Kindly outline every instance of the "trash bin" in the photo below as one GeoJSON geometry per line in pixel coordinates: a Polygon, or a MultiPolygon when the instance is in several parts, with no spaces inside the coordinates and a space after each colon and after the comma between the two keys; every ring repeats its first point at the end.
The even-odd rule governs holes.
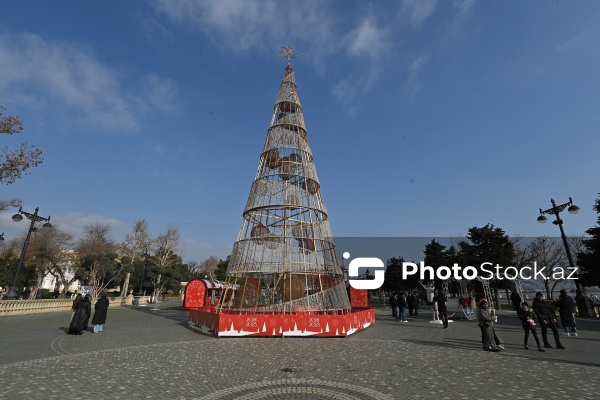
{"type": "Polygon", "coordinates": [[[139,304],[139,297],[134,297],[133,304],[134,306],[138,306],[139,304]]]}

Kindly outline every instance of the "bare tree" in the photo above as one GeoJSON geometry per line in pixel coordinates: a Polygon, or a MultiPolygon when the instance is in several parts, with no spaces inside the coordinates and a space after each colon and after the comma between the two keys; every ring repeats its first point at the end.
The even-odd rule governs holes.
{"type": "Polygon", "coordinates": [[[148,223],[144,218],[136,221],[131,233],[127,233],[123,242],[119,246],[119,253],[126,256],[130,257],[133,262],[144,259],[149,252],[153,244],[153,240],[148,231],[148,223]]]}
{"type": "Polygon", "coordinates": [[[14,207],[18,207],[22,205],[22,201],[19,199],[14,199],[6,200],[0,199],[0,211],[3,211],[9,208],[14,207]]]}
{"type": "Polygon", "coordinates": [[[84,228],[84,235],[78,242],[77,249],[80,259],[80,264],[83,269],[82,279],[93,286],[92,297],[94,303],[99,292],[103,290],[112,284],[118,283],[124,274],[129,271],[130,263],[119,260],[116,251],[118,246],[110,236],[110,225],[102,223],[88,224],[84,228]]]}
{"type": "MultiPolygon", "coordinates": [[[[44,161],[41,156],[42,152],[34,146],[30,146],[27,142],[22,142],[17,149],[11,149],[7,146],[3,147],[0,153],[0,184],[5,184],[9,185],[21,178],[23,174],[28,174],[27,170],[33,167],[36,167],[44,161]]],[[[6,109],[0,105],[0,134],[6,134],[11,135],[19,133],[23,130],[23,125],[19,117],[9,116],[4,116],[3,111],[6,109]]]]}
{"type": "Polygon", "coordinates": [[[193,261],[189,261],[186,265],[187,269],[187,277],[186,277],[188,281],[199,276],[201,269],[201,263],[200,265],[197,261],[191,260],[193,261]]]}
{"type": "Polygon", "coordinates": [[[207,275],[209,279],[214,280],[215,278],[215,270],[218,265],[220,261],[220,259],[216,256],[213,255],[206,259],[201,263],[200,268],[200,273],[207,275]]]}
{"type": "Polygon", "coordinates": [[[558,284],[564,280],[563,278],[556,278],[553,269],[559,267],[564,269],[567,265],[567,260],[565,251],[563,245],[555,238],[546,236],[542,236],[535,239],[531,244],[531,253],[532,259],[537,263],[538,271],[543,271],[539,274],[544,277],[543,283],[547,294],[547,298],[552,298],[552,293],[558,284]]]}
{"type": "Polygon", "coordinates": [[[180,258],[177,252],[177,248],[179,245],[180,237],[178,229],[176,226],[169,226],[166,232],[155,239],[153,243],[155,253],[154,258],[157,265],[164,268],[170,268],[179,262],[180,258]]]}

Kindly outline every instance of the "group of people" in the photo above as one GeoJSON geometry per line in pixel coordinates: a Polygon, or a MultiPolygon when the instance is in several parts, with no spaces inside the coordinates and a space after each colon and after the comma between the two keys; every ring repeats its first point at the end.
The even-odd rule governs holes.
{"type": "Polygon", "coordinates": [[[403,322],[407,322],[407,309],[410,316],[418,317],[420,308],[420,302],[417,290],[410,293],[406,293],[402,291],[400,292],[394,292],[390,298],[390,303],[393,313],[394,318],[399,320],[403,322]]]}
{"type": "MultiPolygon", "coordinates": [[[[560,293],[559,299],[552,302],[545,301],[542,292],[537,292],[530,308],[529,302],[521,302],[517,310],[517,314],[521,322],[524,333],[524,349],[529,349],[528,342],[530,335],[534,338],[539,352],[545,352],[544,348],[553,348],[548,339],[548,328],[552,331],[556,349],[565,349],[560,339],[558,319],[552,306],[557,306],[559,310],[559,315],[565,336],[578,336],[575,318],[575,300],[569,295],[567,290],[563,289],[560,293]],[[540,342],[537,332],[537,326],[541,327],[542,340],[540,342]]],[[[496,316],[488,310],[488,301],[484,299],[480,303],[477,316],[477,320],[482,332],[482,342],[484,350],[497,352],[503,348],[501,342],[494,329],[494,323],[498,321],[496,316]]],[[[511,296],[511,301],[515,302],[517,296],[511,296]]]]}
{"type": "MultiPolygon", "coordinates": [[[[84,296],[78,294],[72,304],[72,313],[68,333],[74,335],[80,335],[88,329],[89,321],[91,314],[91,308],[92,298],[88,293],[84,296]]],[[[107,312],[109,305],[109,301],[104,291],[94,306],[95,310],[92,320],[93,328],[94,333],[102,332],[102,326],[106,323],[107,312]]]]}

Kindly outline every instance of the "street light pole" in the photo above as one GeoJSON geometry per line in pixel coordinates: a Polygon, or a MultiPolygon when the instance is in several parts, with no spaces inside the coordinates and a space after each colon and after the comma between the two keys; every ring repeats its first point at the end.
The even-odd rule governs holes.
{"type": "Polygon", "coordinates": [[[142,294],[142,290],[144,279],[148,255],[146,253],[144,256],[144,262],[143,269],[140,286],[138,294],[141,296],[142,294]]]}
{"type": "MultiPolygon", "coordinates": [[[[569,198],[569,202],[560,205],[556,205],[555,199],[551,199],[552,208],[543,211],[540,207],[540,216],[536,219],[540,223],[544,223],[548,220],[543,214],[552,214],[556,216],[556,220],[552,224],[558,225],[561,233],[561,237],[565,248],[569,264],[571,271],[575,271],[575,266],[570,250],[569,244],[563,228],[563,221],[560,217],[560,212],[564,210],[568,206],[568,213],[577,214],[581,208],[573,204],[572,198],[569,198]]],[[[582,292],[582,286],[577,279],[575,283],[578,294],[582,292]]]]}
{"type": "Polygon", "coordinates": [[[32,214],[24,211],[22,211],[22,207],[20,207],[18,213],[12,216],[13,221],[19,222],[23,219],[23,215],[28,218],[31,222],[23,248],[21,254],[16,273],[11,287],[7,296],[7,300],[13,300],[17,298],[16,287],[21,268],[22,268],[29,243],[31,235],[31,233],[36,231],[35,224],[36,222],[47,221],[43,226],[45,228],[51,228],[52,226],[49,221],[50,221],[50,216],[46,218],[38,216],[39,207],[34,210],[36,211],[32,214]]]}

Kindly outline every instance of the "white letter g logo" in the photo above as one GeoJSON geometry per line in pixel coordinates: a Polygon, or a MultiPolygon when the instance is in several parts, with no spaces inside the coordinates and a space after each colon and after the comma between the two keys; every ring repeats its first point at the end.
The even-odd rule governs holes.
{"type": "MultiPolygon", "coordinates": [[[[359,267],[368,268],[385,268],[384,264],[382,260],[378,258],[355,258],[350,262],[348,271],[349,277],[359,277],[359,267]]],[[[384,275],[385,273],[383,269],[374,269],[374,279],[361,280],[349,279],[349,284],[356,289],[378,289],[384,284],[384,275]]]]}

